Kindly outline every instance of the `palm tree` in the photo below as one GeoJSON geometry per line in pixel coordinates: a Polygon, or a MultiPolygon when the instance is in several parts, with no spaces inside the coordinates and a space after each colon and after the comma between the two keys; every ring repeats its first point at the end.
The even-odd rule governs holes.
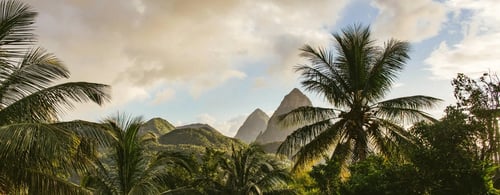
{"type": "Polygon", "coordinates": [[[190,165],[186,161],[187,157],[181,153],[169,151],[157,151],[157,138],[151,133],[140,136],[138,133],[140,127],[143,123],[142,119],[138,116],[133,118],[118,114],[105,120],[102,126],[111,134],[112,140],[109,148],[103,148],[101,153],[106,154],[100,157],[96,165],[96,172],[84,178],[83,186],[88,188],[97,194],[169,194],[168,184],[172,177],[170,170],[180,168],[190,170],[190,165]]]}
{"type": "Polygon", "coordinates": [[[303,46],[301,56],[309,61],[311,65],[300,65],[296,69],[301,75],[301,83],[306,90],[318,94],[331,104],[334,108],[308,107],[301,107],[281,116],[283,125],[303,125],[285,139],[278,149],[279,153],[293,156],[296,161],[294,170],[302,168],[327,154],[339,156],[343,164],[349,161],[357,161],[365,159],[370,153],[379,152],[386,156],[398,151],[398,145],[409,142],[410,138],[402,125],[412,123],[421,119],[433,120],[431,116],[420,109],[431,108],[440,100],[435,98],[421,95],[402,97],[381,101],[389,91],[397,75],[403,68],[408,59],[409,43],[392,39],[386,42],[383,47],[377,46],[371,36],[369,27],[356,25],[343,29],[341,34],[333,34],[335,42],[333,51],[321,48],[315,49],[309,45],[303,46]]]}
{"type": "Polygon", "coordinates": [[[211,185],[213,189],[204,189],[210,194],[222,194],[245,195],[276,194],[296,194],[293,190],[286,187],[288,182],[292,180],[286,167],[282,162],[268,155],[261,149],[259,145],[250,145],[250,146],[238,149],[233,146],[231,156],[226,156],[222,153],[216,153],[216,161],[219,169],[214,169],[222,174],[222,177],[217,177],[223,181],[213,181],[216,183],[211,185]]]}
{"type": "Polygon", "coordinates": [[[26,4],[15,1],[0,1],[0,163],[0,193],[52,193],[69,194],[83,192],[79,187],[63,178],[73,173],[86,171],[85,163],[90,162],[92,147],[96,142],[90,140],[104,141],[101,131],[84,131],[78,127],[86,123],[82,121],[62,122],[57,123],[60,113],[72,107],[77,102],[93,102],[100,105],[109,100],[108,89],[107,85],[83,82],[71,82],[54,85],[57,80],[70,77],[69,70],[52,54],[40,48],[33,48],[34,37],[33,30],[33,24],[37,14],[26,4]]]}

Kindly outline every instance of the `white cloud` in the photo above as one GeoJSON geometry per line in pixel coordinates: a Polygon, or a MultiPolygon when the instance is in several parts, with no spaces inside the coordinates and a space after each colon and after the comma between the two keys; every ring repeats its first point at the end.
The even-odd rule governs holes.
{"type": "Polygon", "coordinates": [[[334,25],[348,1],[344,0],[334,1],[320,0],[313,3],[300,0],[280,0],[276,1],[258,0],[244,0],[240,1],[226,0],[203,1],[185,0],[153,1],[136,0],[128,1],[115,0],[103,1],[94,0],[80,1],[50,0],[48,1],[29,1],[40,14],[36,25],[41,45],[53,52],[67,64],[72,74],[72,79],[106,83],[113,85],[114,100],[129,102],[138,97],[130,88],[141,88],[147,93],[156,88],[168,88],[172,83],[188,90],[193,96],[197,96],[232,79],[245,79],[247,75],[239,62],[270,61],[267,74],[288,81],[294,80],[289,78],[292,73],[292,67],[298,63],[298,48],[307,42],[313,43],[326,41],[329,37],[328,27],[334,25]]]}
{"type": "Polygon", "coordinates": [[[239,128],[243,123],[247,116],[244,115],[240,115],[236,117],[230,119],[226,121],[217,120],[216,118],[210,115],[210,114],[205,113],[197,116],[197,122],[207,124],[213,127],[217,130],[221,132],[223,134],[229,137],[234,137],[234,136],[239,128]]]}
{"type": "Polygon", "coordinates": [[[500,4],[494,0],[485,0],[481,1],[469,0],[451,0],[445,3],[455,14],[454,20],[461,20],[463,32],[463,39],[457,43],[452,45],[446,42],[442,42],[439,47],[432,52],[425,62],[430,65],[430,70],[435,78],[442,79],[449,79],[455,77],[457,73],[464,73],[473,76],[478,76],[483,73],[489,71],[496,72],[500,72],[500,62],[499,53],[496,48],[500,48],[500,26],[497,25],[500,23],[500,4]],[[471,18],[463,18],[464,11],[469,13],[471,18]]]}
{"type": "Polygon", "coordinates": [[[214,125],[216,121],[216,119],[212,116],[206,113],[204,113],[197,116],[197,121],[201,123],[212,125],[214,125]]]}
{"type": "Polygon", "coordinates": [[[441,29],[442,24],[446,21],[446,8],[444,4],[431,0],[373,0],[372,5],[379,9],[379,14],[373,24],[374,35],[384,40],[391,38],[396,38],[402,40],[407,40],[413,42],[418,42],[432,37],[437,35],[441,29]]]}

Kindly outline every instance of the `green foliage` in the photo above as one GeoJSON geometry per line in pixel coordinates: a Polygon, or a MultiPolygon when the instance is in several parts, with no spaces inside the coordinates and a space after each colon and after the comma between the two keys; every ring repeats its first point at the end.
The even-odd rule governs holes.
{"type": "Polygon", "coordinates": [[[419,183],[418,169],[410,164],[402,164],[390,162],[379,156],[369,156],[366,160],[358,162],[350,166],[349,168],[351,175],[347,181],[342,184],[340,192],[347,195],[374,195],[383,194],[388,195],[390,194],[397,195],[401,194],[412,195],[424,194],[423,188],[419,183]]]}
{"type": "Polygon", "coordinates": [[[295,173],[292,175],[293,179],[293,182],[289,184],[290,188],[296,190],[297,194],[304,195],[317,195],[321,192],[320,188],[316,185],[315,181],[308,173],[304,172],[298,172],[300,173],[295,173]]]}
{"type": "Polygon", "coordinates": [[[240,148],[232,147],[231,153],[229,154],[211,149],[207,149],[200,167],[200,172],[198,173],[196,185],[201,194],[229,194],[234,195],[285,194],[295,194],[295,191],[286,186],[292,179],[286,166],[279,160],[269,155],[265,154],[258,145],[249,145],[251,146],[240,148]]]}
{"type": "Polygon", "coordinates": [[[488,189],[487,183],[491,180],[491,165],[486,161],[481,158],[481,145],[478,145],[476,138],[477,134],[480,134],[485,127],[479,123],[469,122],[465,114],[453,107],[449,107],[446,111],[446,115],[440,122],[433,124],[420,123],[413,128],[412,133],[418,138],[417,147],[412,151],[411,159],[415,166],[418,168],[422,183],[429,194],[485,194],[495,189],[488,189]]]}
{"type": "Polygon", "coordinates": [[[105,144],[101,138],[92,139],[104,134],[96,130],[84,131],[76,127],[88,124],[81,121],[76,121],[61,123],[57,122],[61,113],[73,107],[74,103],[81,102],[93,102],[100,105],[109,100],[108,85],[83,82],[60,83],[59,79],[67,79],[70,75],[66,67],[53,54],[35,46],[34,24],[37,13],[28,5],[21,2],[9,0],[2,0],[0,4],[0,159],[1,163],[0,168],[0,193],[37,193],[80,194],[89,192],[76,185],[67,181],[67,177],[75,173],[88,172],[95,144],[105,144]]]}
{"type": "Polygon", "coordinates": [[[341,176],[342,166],[340,162],[334,159],[325,158],[326,162],[313,166],[313,168],[309,174],[314,180],[319,189],[323,194],[327,194],[336,195],[340,194],[341,179],[340,174],[341,176]]]}
{"type": "Polygon", "coordinates": [[[469,120],[480,123],[487,128],[476,136],[477,141],[481,143],[482,147],[482,151],[480,151],[483,159],[489,159],[498,164],[500,163],[500,130],[499,126],[500,112],[500,79],[495,75],[485,73],[480,77],[478,81],[472,79],[463,74],[458,74],[457,78],[453,79],[454,93],[457,100],[457,108],[469,114],[469,120]]]}
{"type": "Polygon", "coordinates": [[[349,167],[349,176],[342,178],[342,168],[337,155],[325,161],[325,163],[314,166],[310,174],[315,181],[318,188],[325,194],[371,194],[461,194],[465,195],[480,194],[500,194],[499,190],[494,189],[493,184],[494,174],[498,167],[490,165],[488,160],[483,160],[481,156],[481,145],[474,139],[485,129],[484,124],[471,121],[467,115],[453,107],[449,107],[444,118],[434,123],[428,123],[422,122],[415,125],[410,132],[415,137],[413,145],[405,145],[408,158],[402,161],[398,158],[387,158],[382,156],[372,155],[364,160],[353,163],[349,167]]]}
{"type": "Polygon", "coordinates": [[[119,115],[106,119],[103,124],[104,128],[111,134],[112,140],[109,148],[103,148],[104,155],[96,162],[96,172],[86,176],[82,182],[83,186],[88,188],[97,194],[159,194],[169,190],[169,187],[176,188],[180,186],[171,185],[176,183],[177,177],[187,175],[189,172],[175,171],[177,169],[190,170],[189,160],[188,156],[177,152],[167,151],[157,151],[153,148],[158,144],[153,134],[138,135],[140,127],[143,123],[140,118],[130,118],[123,115],[119,115]]]}
{"type": "Polygon", "coordinates": [[[424,120],[435,120],[420,109],[431,108],[440,100],[432,97],[416,95],[381,101],[389,91],[398,73],[402,70],[408,59],[409,43],[391,39],[382,46],[376,46],[371,36],[369,28],[358,25],[343,29],[341,33],[333,35],[335,41],[332,51],[322,48],[316,49],[308,45],[303,46],[301,56],[307,59],[311,64],[298,66],[297,71],[301,73],[302,79],[301,83],[307,90],[320,95],[335,108],[301,107],[281,116],[282,123],[286,125],[305,125],[289,135],[279,148],[278,152],[287,155],[292,155],[295,162],[294,170],[300,169],[312,164],[326,154],[341,154],[343,158],[339,158],[342,164],[364,160],[370,153],[377,152],[387,156],[394,155],[400,155],[399,145],[410,143],[410,136],[401,125],[424,120]]]}

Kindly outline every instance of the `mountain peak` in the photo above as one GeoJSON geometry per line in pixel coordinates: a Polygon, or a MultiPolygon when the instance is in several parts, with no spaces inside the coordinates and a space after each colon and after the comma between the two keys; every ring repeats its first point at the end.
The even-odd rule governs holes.
{"type": "Polygon", "coordinates": [[[298,88],[294,88],[291,92],[284,97],[279,106],[270,119],[267,126],[266,130],[261,135],[257,137],[256,141],[263,144],[273,142],[282,141],[298,127],[289,127],[285,128],[280,126],[277,118],[281,115],[289,112],[297,108],[305,106],[312,106],[312,104],[308,97],[302,93],[298,88]]]}
{"type": "Polygon", "coordinates": [[[304,94],[297,88],[293,88],[291,92],[289,94],[297,93],[298,94],[304,94]]]}
{"type": "Polygon", "coordinates": [[[159,136],[163,135],[176,128],[173,125],[163,118],[156,117],[149,120],[142,125],[139,130],[139,134],[143,134],[147,132],[151,132],[156,134],[159,136]]]}
{"type": "Polygon", "coordinates": [[[263,115],[267,115],[264,111],[259,108],[255,109],[250,115],[255,115],[256,114],[263,115]]]}
{"type": "Polygon", "coordinates": [[[265,130],[266,127],[269,120],[269,116],[264,112],[260,109],[258,108],[252,112],[247,118],[240,128],[239,128],[235,137],[247,143],[249,143],[253,142],[260,133],[265,130]]]}

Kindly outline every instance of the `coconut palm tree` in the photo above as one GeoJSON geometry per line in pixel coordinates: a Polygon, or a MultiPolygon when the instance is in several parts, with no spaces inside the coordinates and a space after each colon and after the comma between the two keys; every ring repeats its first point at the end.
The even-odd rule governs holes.
{"type": "Polygon", "coordinates": [[[122,114],[118,114],[103,121],[103,127],[111,134],[112,140],[109,148],[103,148],[101,153],[106,154],[101,156],[96,164],[96,172],[85,177],[82,185],[97,194],[111,194],[115,195],[124,194],[168,194],[170,189],[167,187],[172,178],[171,171],[178,168],[190,170],[190,164],[186,162],[188,158],[182,153],[162,150],[161,152],[157,150],[157,139],[154,134],[150,133],[142,135],[138,134],[139,129],[143,123],[141,117],[128,117],[122,114]]]}
{"type": "Polygon", "coordinates": [[[356,25],[346,28],[339,34],[332,34],[335,41],[333,50],[321,48],[316,49],[309,45],[305,45],[302,49],[301,56],[307,59],[310,64],[300,65],[295,69],[301,73],[301,83],[306,90],[318,94],[331,104],[333,108],[309,107],[301,107],[281,116],[282,124],[287,125],[303,125],[285,139],[279,148],[279,153],[293,156],[296,161],[294,170],[302,168],[327,154],[332,155],[341,155],[342,163],[363,160],[371,153],[379,152],[385,155],[394,154],[397,150],[398,145],[408,142],[410,137],[402,126],[421,120],[433,120],[431,116],[420,109],[431,108],[440,100],[435,98],[421,95],[402,97],[386,100],[382,100],[390,90],[398,74],[403,68],[408,59],[409,43],[391,39],[382,46],[377,46],[371,36],[369,27],[356,25]]]}
{"type": "Polygon", "coordinates": [[[37,14],[26,4],[15,1],[0,1],[0,8],[0,172],[0,193],[53,193],[66,194],[79,193],[85,191],[62,178],[76,172],[86,171],[86,163],[90,161],[93,146],[96,142],[88,140],[96,140],[104,144],[103,132],[95,130],[85,131],[78,127],[84,125],[84,121],[57,122],[61,113],[70,108],[77,102],[93,102],[100,105],[109,100],[108,85],[84,82],[71,82],[56,84],[57,80],[69,78],[70,74],[66,67],[52,54],[41,48],[32,47],[34,42],[33,25],[37,14]]]}
{"type": "Polygon", "coordinates": [[[254,144],[247,147],[237,149],[233,145],[232,152],[229,157],[222,153],[216,153],[215,160],[217,168],[216,171],[220,174],[219,181],[213,181],[213,174],[211,177],[212,183],[208,182],[211,189],[204,189],[205,192],[209,194],[223,194],[246,195],[275,194],[296,194],[293,190],[286,187],[288,182],[292,180],[286,167],[282,162],[268,155],[257,145],[254,144]]]}

